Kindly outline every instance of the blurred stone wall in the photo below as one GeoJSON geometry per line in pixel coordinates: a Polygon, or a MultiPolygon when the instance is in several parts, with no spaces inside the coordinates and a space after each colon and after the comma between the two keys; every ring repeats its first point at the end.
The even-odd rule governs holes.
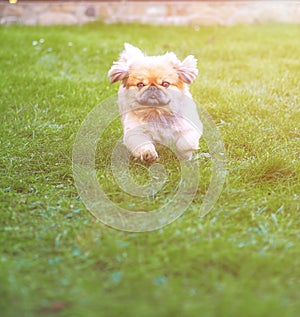
{"type": "Polygon", "coordinates": [[[0,24],[8,24],[45,25],[62,24],[66,25],[75,24],[81,24],[97,20],[103,21],[107,23],[112,23],[119,22],[130,23],[135,22],[168,25],[181,25],[185,24],[200,25],[230,25],[242,23],[263,23],[270,22],[293,23],[300,23],[300,1],[184,1],[83,1],[68,1],[64,2],[48,1],[39,2],[31,1],[20,1],[14,4],[2,0],[0,3],[0,24]]]}

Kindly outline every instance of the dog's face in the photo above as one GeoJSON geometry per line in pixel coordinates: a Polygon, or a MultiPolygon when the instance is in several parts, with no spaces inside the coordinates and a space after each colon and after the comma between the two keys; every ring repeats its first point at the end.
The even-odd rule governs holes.
{"type": "Polygon", "coordinates": [[[143,106],[163,106],[169,104],[170,98],[168,90],[182,86],[176,73],[170,66],[169,63],[164,62],[162,58],[159,60],[144,57],[143,59],[132,62],[129,69],[128,76],[123,82],[125,88],[135,92],[138,103],[143,106]]]}
{"type": "Polygon", "coordinates": [[[148,106],[152,107],[169,105],[172,99],[172,92],[182,93],[188,95],[188,84],[192,83],[199,73],[196,66],[196,59],[190,55],[182,62],[178,59],[174,53],[169,53],[159,56],[146,56],[137,48],[129,44],[125,44],[125,49],[122,53],[118,62],[115,62],[108,73],[111,83],[122,81],[121,89],[126,92],[127,96],[131,103],[131,106],[148,106]]]}

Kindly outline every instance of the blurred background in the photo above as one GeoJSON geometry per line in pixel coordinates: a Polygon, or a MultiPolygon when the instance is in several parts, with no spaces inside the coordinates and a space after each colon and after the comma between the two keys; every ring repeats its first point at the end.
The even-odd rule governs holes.
{"type": "Polygon", "coordinates": [[[180,1],[176,0],[170,1],[145,1],[108,0],[104,1],[98,0],[80,1],[72,0],[68,1],[56,0],[41,1],[37,0],[0,0],[0,24],[51,25],[62,24],[66,25],[81,24],[99,20],[108,23],[122,22],[127,23],[133,22],[151,24],[174,25],[213,25],[217,24],[222,25],[232,25],[240,23],[266,23],[270,22],[291,23],[300,23],[300,1],[249,1],[245,0],[239,1],[218,0],[202,1],[180,1]]]}

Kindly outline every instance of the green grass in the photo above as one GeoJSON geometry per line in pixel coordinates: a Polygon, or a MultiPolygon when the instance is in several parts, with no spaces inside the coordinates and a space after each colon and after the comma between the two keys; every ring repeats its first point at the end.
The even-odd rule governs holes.
{"type": "MultiPolygon", "coordinates": [[[[1,160],[0,306],[1,316],[131,316],[150,317],[154,316],[295,317],[300,314],[300,95],[299,91],[300,73],[300,27],[293,25],[263,25],[224,27],[167,27],[132,25],[104,25],[96,23],[80,27],[31,27],[17,26],[0,28],[1,160]],[[72,149],[79,126],[92,109],[117,91],[117,85],[110,86],[106,73],[126,41],[138,46],[151,55],[173,50],[181,58],[193,53],[198,59],[200,75],[191,88],[194,97],[212,116],[221,133],[226,150],[228,175],[222,194],[211,212],[200,219],[198,213],[210,174],[210,159],[201,159],[199,173],[204,176],[195,199],[181,218],[160,230],[144,233],[129,233],[108,228],[89,213],[77,193],[72,175],[72,149]]],[[[126,196],[116,185],[108,167],[113,139],[118,139],[122,133],[119,122],[113,122],[99,144],[96,163],[98,178],[110,199],[134,212],[137,205],[148,211],[163,204],[178,182],[178,161],[167,149],[160,149],[161,161],[171,178],[157,199],[126,196]]],[[[131,163],[131,174],[141,183],[149,180],[148,170],[144,165],[131,163]]]]}

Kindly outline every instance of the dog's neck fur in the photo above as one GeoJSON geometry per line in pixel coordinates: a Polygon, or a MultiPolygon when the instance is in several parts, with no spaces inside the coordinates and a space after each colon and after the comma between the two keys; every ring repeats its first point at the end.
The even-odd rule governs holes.
{"type": "Polygon", "coordinates": [[[151,124],[158,125],[165,127],[169,127],[173,126],[176,122],[177,120],[177,116],[170,109],[163,107],[155,106],[157,107],[141,107],[136,109],[132,111],[135,116],[142,122],[151,124]]]}

